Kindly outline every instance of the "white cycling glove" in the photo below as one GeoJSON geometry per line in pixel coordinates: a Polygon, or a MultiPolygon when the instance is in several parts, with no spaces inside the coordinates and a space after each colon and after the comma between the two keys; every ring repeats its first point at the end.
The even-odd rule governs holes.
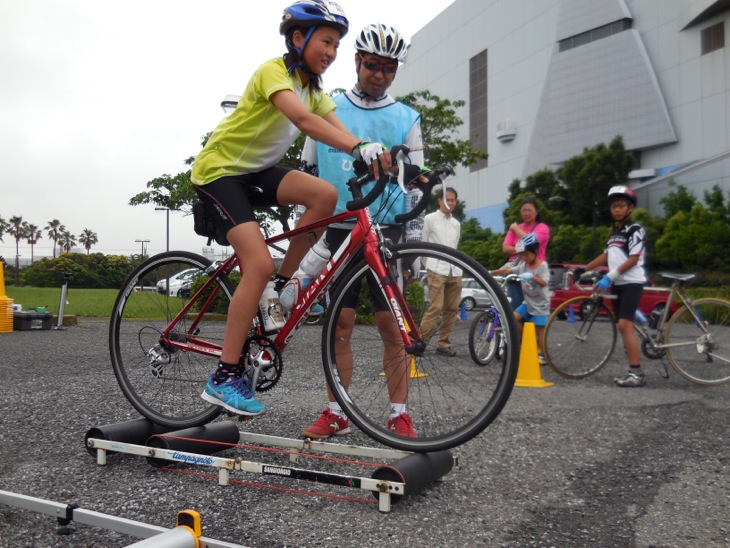
{"type": "Polygon", "coordinates": [[[355,160],[363,161],[369,166],[380,155],[384,152],[383,146],[379,143],[372,143],[362,142],[352,148],[352,155],[355,160]]]}

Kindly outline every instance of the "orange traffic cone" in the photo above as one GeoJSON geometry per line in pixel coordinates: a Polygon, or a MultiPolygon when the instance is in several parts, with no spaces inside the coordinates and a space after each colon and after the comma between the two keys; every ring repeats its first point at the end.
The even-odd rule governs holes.
{"type": "Polygon", "coordinates": [[[554,383],[544,381],[541,375],[538,354],[534,323],[529,322],[525,322],[523,327],[522,340],[518,372],[515,387],[524,387],[543,388],[552,386],[554,383]]]}

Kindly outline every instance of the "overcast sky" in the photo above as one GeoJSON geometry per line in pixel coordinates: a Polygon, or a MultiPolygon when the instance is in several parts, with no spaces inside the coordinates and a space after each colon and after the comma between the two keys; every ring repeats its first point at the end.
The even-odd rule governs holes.
{"type": "MultiPolygon", "coordinates": [[[[253,71],[265,60],[285,53],[283,38],[277,33],[282,11],[292,1],[209,0],[205,2],[189,0],[0,0],[0,215],[7,221],[14,215],[43,229],[52,219],[58,219],[77,237],[87,228],[97,233],[99,242],[91,251],[124,255],[141,252],[139,240],[148,239],[147,253],[165,251],[165,212],[156,212],[153,205],[130,207],[128,201],[157,176],[185,171],[184,159],[198,153],[202,136],[213,129],[223,115],[219,102],[228,94],[240,95],[253,71]]],[[[354,84],[354,33],[372,21],[391,24],[410,38],[454,0],[369,0],[340,0],[352,28],[341,44],[337,61],[324,75],[325,91],[354,84]]],[[[191,217],[170,213],[170,248],[200,252],[206,240],[193,234],[191,217]]],[[[15,257],[15,239],[6,234],[0,252],[9,262],[15,257]]],[[[35,247],[35,257],[53,255],[46,232],[35,247]]],[[[21,241],[20,257],[30,258],[30,246],[21,241]]]]}

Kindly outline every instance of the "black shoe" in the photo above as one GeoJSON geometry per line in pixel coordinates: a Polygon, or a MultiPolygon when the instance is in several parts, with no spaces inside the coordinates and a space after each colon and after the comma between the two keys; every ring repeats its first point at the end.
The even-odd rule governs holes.
{"type": "Polygon", "coordinates": [[[458,353],[450,347],[446,347],[442,348],[437,348],[435,353],[440,354],[449,357],[455,357],[458,353]]]}

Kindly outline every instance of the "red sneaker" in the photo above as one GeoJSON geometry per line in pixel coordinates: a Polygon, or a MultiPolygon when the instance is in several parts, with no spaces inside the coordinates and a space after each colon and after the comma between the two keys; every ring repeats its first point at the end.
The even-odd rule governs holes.
{"type": "Polygon", "coordinates": [[[412,420],[405,412],[396,417],[389,419],[387,425],[388,430],[396,434],[406,437],[416,438],[417,435],[412,426],[412,420]]]}
{"type": "Polygon", "coordinates": [[[302,432],[301,436],[312,439],[324,439],[334,435],[342,435],[350,433],[349,422],[347,418],[340,417],[327,408],[316,422],[302,432]]]}

